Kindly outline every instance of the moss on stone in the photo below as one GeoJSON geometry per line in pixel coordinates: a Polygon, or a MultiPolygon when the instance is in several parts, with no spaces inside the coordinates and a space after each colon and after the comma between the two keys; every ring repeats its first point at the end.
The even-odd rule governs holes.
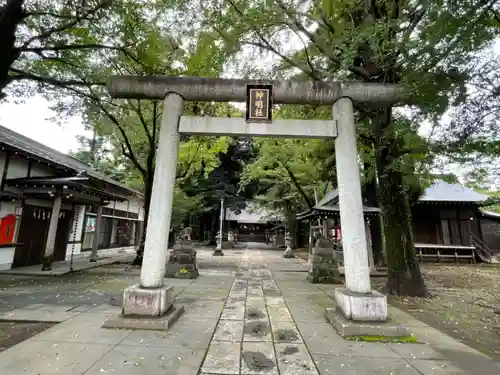
{"type": "Polygon", "coordinates": [[[400,337],[377,336],[345,336],[344,338],[348,340],[354,341],[375,342],[390,342],[413,343],[419,343],[415,335],[411,334],[411,335],[400,337]]]}

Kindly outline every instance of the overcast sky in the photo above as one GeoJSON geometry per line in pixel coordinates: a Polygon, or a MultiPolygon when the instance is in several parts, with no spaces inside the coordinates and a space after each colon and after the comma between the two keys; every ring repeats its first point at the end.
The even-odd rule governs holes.
{"type": "Polygon", "coordinates": [[[86,133],[83,124],[82,119],[77,117],[65,121],[63,127],[48,119],[55,114],[49,108],[48,102],[43,97],[35,96],[22,104],[6,103],[8,102],[0,103],[0,125],[22,134],[59,151],[65,153],[78,148],[78,143],[75,136],[86,133]]]}

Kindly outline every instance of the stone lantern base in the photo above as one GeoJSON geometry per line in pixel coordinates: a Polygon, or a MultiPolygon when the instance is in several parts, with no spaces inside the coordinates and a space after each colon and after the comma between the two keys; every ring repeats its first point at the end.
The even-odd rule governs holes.
{"type": "Polygon", "coordinates": [[[330,283],[339,284],[343,283],[338,267],[337,261],[334,257],[334,253],[332,248],[320,248],[314,247],[310,256],[309,265],[309,269],[307,277],[307,280],[312,283],[330,283]]]}

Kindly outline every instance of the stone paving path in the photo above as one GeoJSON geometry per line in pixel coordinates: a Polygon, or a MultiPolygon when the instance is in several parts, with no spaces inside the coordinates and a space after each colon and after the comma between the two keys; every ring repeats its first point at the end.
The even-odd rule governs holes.
{"type": "Polygon", "coordinates": [[[290,313],[278,287],[260,252],[247,253],[243,258],[230,291],[201,369],[201,374],[293,374],[314,375],[319,374],[317,370],[290,313]]]}
{"type": "MultiPolygon", "coordinates": [[[[424,344],[393,344],[344,341],[323,317],[324,307],[334,307],[333,295],[335,286],[309,284],[298,260],[281,258],[281,251],[262,251],[256,250],[234,251],[227,250],[225,257],[212,257],[210,251],[199,251],[201,276],[194,280],[167,279],[167,284],[174,285],[178,304],[183,304],[187,311],[168,332],[154,331],[105,330],[100,327],[106,316],[120,312],[120,307],[107,304],[34,304],[3,313],[1,319],[36,319],[36,316],[62,322],[28,340],[0,353],[0,374],[75,375],[119,374],[124,375],[197,375],[201,374],[252,375],[266,374],[281,375],[433,375],[500,374],[500,365],[473,349],[441,333],[397,309],[391,307],[389,313],[392,319],[406,323],[424,344]]],[[[117,278],[115,274],[109,281],[93,286],[97,292],[103,287],[107,293],[118,293],[125,287],[138,280],[129,277],[117,278]]]]}

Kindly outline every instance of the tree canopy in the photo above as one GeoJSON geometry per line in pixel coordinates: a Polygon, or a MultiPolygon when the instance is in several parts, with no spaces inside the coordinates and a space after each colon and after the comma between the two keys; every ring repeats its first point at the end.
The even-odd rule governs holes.
{"type": "MultiPolygon", "coordinates": [[[[56,102],[60,121],[66,114],[83,113],[84,120],[94,131],[94,138],[81,140],[83,148],[73,153],[95,168],[145,192],[147,209],[151,192],[162,107],[162,103],[131,100],[111,100],[103,84],[108,76],[117,74],[221,77],[229,74],[241,77],[306,80],[348,80],[399,84],[411,93],[411,102],[404,106],[355,108],[363,190],[371,204],[381,206],[389,275],[388,291],[397,294],[426,295],[425,286],[414,258],[410,207],[434,177],[436,162],[443,157],[458,163],[498,158],[498,58],[485,53],[497,39],[500,22],[497,0],[472,1],[325,0],[313,2],[282,0],[260,2],[241,0],[209,1],[202,5],[191,1],[118,1],[94,0],[81,3],[37,0],[4,0],[0,5],[0,30],[6,37],[1,40],[0,92],[18,99],[37,92],[56,102]],[[423,122],[431,125],[431,137],[425,138],[421,133],[423,122]],[[446,124],[441,121],[446,112],[451,119],[446,124]]],[[[299,210],[310,208],[316,198],[336,185],[334,140],[247,139],[224,137],[182,137],[177,175],[175,219],[178,226],[188,212],[217,211],[220,198],[236,209],[243,208],[248,198],[256,198],[263,204],[282,211],[290,221],[299,210]]],[[[282,106],[275,107],[275,118],[331,119],[331,108],[318,106],[282,106]]],[[[243,116],[233,104],[185,103],[185,114],[201,116],[243,116]]],[[[481,184],[482,173],[476,173],[468,182],[481,184]]]]}

